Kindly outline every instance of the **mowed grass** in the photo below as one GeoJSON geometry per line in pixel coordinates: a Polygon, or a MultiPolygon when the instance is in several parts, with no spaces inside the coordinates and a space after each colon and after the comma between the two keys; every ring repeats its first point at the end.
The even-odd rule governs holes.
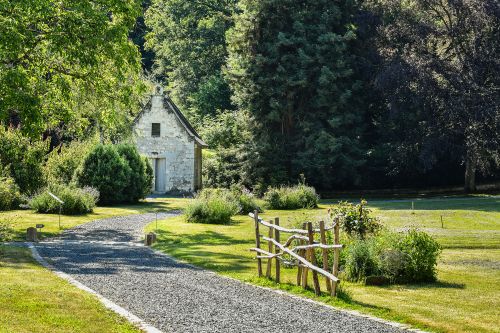
{"type": "Polygon", "coordinates": [[[0,222],[5,222],[14,230],[14,240],[20,241],[25,239],[26,231],[27,227],[34,227],[38,224],[44,224],[42,231],[42,238],[55,236],[64,230],[85,223],[100,219],[116,216],[122,216],[134,214],[181,209],[189,199],[181,198],[158,198],[156,199],[150,199],[131,205],[122,205],[110,207],[96,207],[93,213],[73,216],[61,215],[61,230],[59,227],[59,216],[56,214],[38,214],[31,210],[17,210],[0,212],[0,222]]]}
{"type": "Polygon", "coordinates": [[[36,333],[99,332],[143,332],[124,319],[104,307],[97,298],[76,288],[33,261],[29,249],[17,247],[0,245],[0,333],[36,333]]]}
{"type": "MultiPolygon", "coordinates": [[[[255,245],[255,234],[253,220],[246,216],[236,216],[232,225],[207,225],[187,223],[182,216],[162,221],[158,224],[159,241],[155,247],[177,258],[231,277],[257,284],[283,289],[339,307],[357,310],[388,319],[410,324],[417,327],[439,332],[500,332],[500,247],[498,234],[500,229],[500,200],[494,197],[478,197],[461,199],[425,199],[415,200],[415,210],[411,211],[411,201],[369,201],[370,207],[388,228],[398,230],[412,226],[427,230],[443,244],[444,249],[438,265],[438,283],[398,285],[386,287],[369,287],[353,283],[343,282],[342,287],[347,293],[334,299],[326,295],[317,298],[311,291],[304,291],[294,286],[296,275],[296,269],[282,269],[282,285],[277,285],[270,280],[256,278],[255,254],[248,250],[255,245]],[[441,228],[440,215],[447,216],[444,220],[445,228],[441,228]],[[486,236],[480,237],[483,232],[486,236]]],[[[325,217],[327,208],[334,202],[323,202],[319,209],[288,211],[267,211],[261,215],[265,218],[280,217],[281,225],[290,226],[306,220],[317,221],[325,217]]],[[[146,229],[154,230],[156,225],[150,224],[146,229]]]]}

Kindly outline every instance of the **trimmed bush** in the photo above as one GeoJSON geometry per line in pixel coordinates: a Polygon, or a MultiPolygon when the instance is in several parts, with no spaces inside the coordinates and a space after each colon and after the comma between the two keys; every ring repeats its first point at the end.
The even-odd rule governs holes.
{"type": "Polygon", "coordinates": [[[189,222],[211,224],[229,224],[231,221],[231,217],[237,214],[240,210],[239,205],[230,191],[221,189],[204,189],[199,193],[195,199],[188,204],[184,212],[187,221],[189,222]]]}
{"type": "Polygon", "coordinates": [[[118,154],[126,160],[130,169],[127,186],[123,190],[126,202],[136,202],[140,199],[143,199],[146,195],[150,193],[153,179],[153,172],[152,167],[148,168],[149,163],[147,159],[141,157],[138,152],[135,146],[128,144],[121,144],[116,146],[118,154]]]}
{"type": "Polygon", "coordinates": [[[348,202],[341,202],[335,207],[333,209],[331,213],[333,217],[338,216],[343,217],[340,219],[342,231],[343,230],[349,235],[358,237],[362,239],[368,234],[375,234],[382,226],[377,218],[371,216],[371,210],[365,207],[367,203],[364,199],[359,204],[355,205],[348,202]]]}
{"type": "Polygon", "coordinates": [[[14,181],[14,179],[10,177],[0,177],[0,211],[10,210],[18,208],[18,207],[21,202],[21,195],[18,187],[14,181]]]}
{"type": "Polygon", "coordinates": [[[100,204],[109,204],[129,202],[136,202],[150,192],[152,183],[152,169],[147,159],[141,158],[134,146],[128,145],[121,145],[117,146],[109,145],[98,145],[88,154],[75,174],[75,181],[80,186],[91,186],[97,188],[100,193],[100,204]]]}
{"type": "Polygon", "coordinates": [[[65,202],[62,206],[61,213],[67,215],[73,215],[84,214],[92,212],[99,198],[99,192],[94,188],[89,187],[79,188],[71,186],[59,185],[51,185],[31,199],[29,205],[33,209],[38,213],[58,213],[60,205],[53,197],[49,195],[48,190],[65,202]]]}
{"type": "Polygon", "coordinates": [[[291,210],[305,208],[315,208],[318,206],[319,198],[314,188],[304,184],[300,184],[295,186],[283,186],[276,188],[271,188],[265,193],[264,198],[269,209],[291,210]]]}

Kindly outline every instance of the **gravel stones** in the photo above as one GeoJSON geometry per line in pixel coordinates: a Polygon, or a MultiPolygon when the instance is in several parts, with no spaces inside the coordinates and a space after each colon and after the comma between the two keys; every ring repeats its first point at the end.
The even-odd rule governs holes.
{"type": "MultiPolygon", "coordinates": [[[[78,226],[49,241],[36,244],[37,251],[57,269],[64,272],[164,332],[387,332],[403,332],[402,329],[370,319],[339,311],[312,302],[241,283],[186,264],[180,263],[165,255],[159,254],[141,244],[140,239],[143,228],[155,218],[155,214],[143,214],[99,220],[78,226]]],[[[173,216],[179,213],[160,213],[158,219],[173,216]]]]}

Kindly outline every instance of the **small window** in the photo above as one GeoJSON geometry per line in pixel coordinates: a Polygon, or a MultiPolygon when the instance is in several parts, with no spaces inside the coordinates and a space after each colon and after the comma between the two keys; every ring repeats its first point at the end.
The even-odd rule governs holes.
{"type": "Polygon", "coordinates": [[[151,134],[152,132],[152,137],[160,137],[161,133],[160,127],[160,123],[152,123],[152,129],[151,134]]]}

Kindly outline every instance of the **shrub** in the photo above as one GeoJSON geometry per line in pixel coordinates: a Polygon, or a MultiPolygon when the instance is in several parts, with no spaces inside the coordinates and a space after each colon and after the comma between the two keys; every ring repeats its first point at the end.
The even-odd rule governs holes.
{"type": "Polygon", "coordinates": [[[263,210],[258,203],[254,195],[245,188],[237,187],[233,187],[231,190],[232,195],[237,202],[239,206],[239,214],[245,215],[252,212],[256,210],[259,212],[263,212],[263,210]]]}
{"type": "Polygon", "coordinates": [[[404,233],[391,233],[389,232],[366,239],[356,239],[346,246],[345,265],[345,270],[346,278],[351,281],[360,281],[369,276],[374,275],[382,275],[393,283],[428,282],[432,282],[436,280],[436,269],[437,261],[440,251],[440,245],[430,236],[424,232],[412,229],[404,233]]]}
{"type": "Polygon", "coordinates": [[[144,198],[151,190],[153,178],[153,172],[152,168],[149,164],[149,161],[145,158],[141,158],[135,146],[128,144],[121,144],[116,146],[118,154],[126,160],[130,168],[130,172],[128,176],[128,181],[126,187],[123,189],[125,200],[129,202],[136,202],[140,199],[144,198]]]}
{"type": "Polygon", "coordinates": [[[216,189],[205,189],[200,192],[195,199],[188,204],[184,212],[185,215],[188,222],[211,224],[227,224],[231,222],[231,217],[239,212],[240,208],[236,200],[228,190],[216,189]]]}
{"type": "Polygon", "coordinates": [[[130,168],[127,162],[123,157],[119,155],[114,146],[110,145],[97,145],[86,157],[81,165],[75,174],[75,180],[79,187],[89,186],[97,188],[100,194],[100,203],[105,204],[120,203],[126,201],[126,197],[124,191],[128,184],[128,177],[131,172],[130,168]]]}
{"type": "Polygon", "coordinates": [[[0,177],[0,211],[3,211],[17,208],[21,202],[21,196],[19,188],[11,177],[0,177]]]}
{"type": "Polygon", "coordinates": [[[75,181],[80,187],[89,186],[97,188],[100,193],[100,203],[104,204],[108,204],[128,202],[136,202],[150,192],[152,184],[153,174],[152,168],[146,158],[141,158],[135,146],[124,144],[119,146],[109,145],[97,145],[85,158],[75,174],[75,181]]]}
{"type": "Polygon", "coordinates": [[[395,249],[403,254],[405,259],[404,263],[404,268],[396,278],[397,281],[404,282],[432,282],[436,280],[436,270],[437,260],[441,250],[439,243],[426,233],[415,229],[411,229],[395,242],[395,249]]]}
{"type": "Polygon", "coordinates": [[[91,141],[83,142],[75,141],[68,144],[70,145],[63,146],[59,149],[53,150],[49,155],[44,167],[44,172],[47,183],[52,184],[69,184],[72,180],[75,172],[85,158],[95,145],[95,143],[91,141]]]}
{"type": "Polygon", "coordinates": [[[377,218],[371,216],[371,210],[365,207],[367,203],[365,200],[361,200],[360,204],[354,205],[348,202],[341,202],[331,211],[332,217],[341,216],[340,222],[342,230],[344,230],[349,236],[356,236],[362,239],[368,234],[375,234],[381,227],[381,225],[377,218]]]}
{"type": "Polygon", "coordinates": [[[345,276],[348,281],[360,281],[368,276],[380,274],[379,266],[380,266],[379,258],[375,240],[365,240],[359,239],[352,242],[346,250],[345,263],[344,270],[345,276]]]}
{"type": "Polygon", "coordinates": [[[42,165],[46,155],[49,150],[49,140],[44,142],[32,140],[23,136],[19,130],[11,129],[6,129],[0,125],[0,168],[4,169],[8,171],[8,176],[12,177],[22,193],[32,194],[45,185],[42,165]]]}
{"type": "Polygon", "coordinates": [[[52,185],[33,197],[30,201],[30,207],[39,213],[58,213],[60,205],[53,197],[49,195],[48,191],[52,192],[64,202],[62,206],[61,213],[67,215],[72,215],[83,214],[92,212],[99,198],[99,192],[94,188],[89,187],[79,188],[71,186],[59,185],[52,185]]]}
{"type": "Polygon", "coordinates": [[[269,209],[277,209],[290,210],[304,208],[316,208],[319,201],[319,197],[313,187],[307,186],[304,184],[300,184],[295,186],[283,186],[276,188],[271,188],[265,193],[264,198],[269,209]]]}

